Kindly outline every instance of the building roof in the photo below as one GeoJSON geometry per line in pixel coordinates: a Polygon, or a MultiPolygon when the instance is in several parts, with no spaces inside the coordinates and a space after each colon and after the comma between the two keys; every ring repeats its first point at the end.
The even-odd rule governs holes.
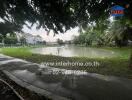
{"type": "Polygon", "coordinates": [[[111,9],[114,10],[122,10],[126,9],[118,5],[113,6],[111,9]]]}

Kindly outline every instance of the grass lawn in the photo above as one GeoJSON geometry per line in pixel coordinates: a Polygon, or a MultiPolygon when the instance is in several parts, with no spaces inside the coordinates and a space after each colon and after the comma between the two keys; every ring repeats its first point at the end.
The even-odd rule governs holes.
{"type": "Polygon", "coordinates": [[[59,61],[68,62],[66,61],[73,62],[82,62],[84,63],[89,62],[93,62],[95,61],[100,63],[100,66],[96,67],[87,66],[53,66],[56,67],[69,69],[73,69],[86,70],[88,72],[94,73],[98,73],[106,75],[112,75],[119,76],[123,77],[132,78],[132,68],[129,67],[129,62],[130,54],[132,49],[131,47],[125,48],[118,48],[104,47],[100,49],[109,49],[115,51],[113,52],[118,52],[120,55],[115,58],[104,59],[96,58],[77,57],[63,57],[50,55],[46,55],[34,54],[29,51],[33,48],[31,47],[20,47],[18,48],[2,48],[1,47],[0,52],[6,55],[14,57],[19,58],[32,62],[37,63],[50,62],[61,62],[59,61]]]}

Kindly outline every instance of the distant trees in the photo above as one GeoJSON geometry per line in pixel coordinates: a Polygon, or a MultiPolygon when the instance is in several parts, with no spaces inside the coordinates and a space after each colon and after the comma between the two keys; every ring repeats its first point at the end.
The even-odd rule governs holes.
{"type": "Polygon", "coordinates": [[[92,44],[100,46],[106,45],[109,46],[116,46],[120,47],[129,45],[128,44],[129,39],[130,40],[132,41],[132,28],[131,26],[132,24],[127,22],[129,22],[129,20],[125,19],[126,20],[122,19],[115,19],[111,22],[108,21],[110,20],[102,21],[101,20],[97,23],[95,23],[88,26],[87,27],[84,31],[80,32],[80,35],[75,37],[74,38],[73,42],[76,44],[81,44],[82,46],[82,44],[87,46],[90,45],[94,45],[92,44]]]}
{"type": "Polygon", "coordinates": [[[80,36],[74,36],[73,41],[74,44],[80,44],[79,37],[80,36]]]}
{"type": "Polygon", "coordinates": [[[20,41],[21,45],[25,45],[26,43],[26,39],[23,35],[21,38],[20,36],[20,41]]]}
{"type": "MultiPolygon", "coordinates": [[[[1,34],[0,35],[0,41],[3,45],[4,46],[18,45],[20,45],[20,42],[18,38],[16,33],[9,33],[5,35],[1,34]]],[[[20,38],[20,40],[21,40],[21,39],[20,38]]]]}
{"type": "Polygon", "coordinates": [[[18,42],[16,34],[12,33],[13,34],[7,34],[5,38],[4,39],[4,43],[7,44],[17,44],[18,42]]]}
{"type": "Polygon", "coordinates": [[[59,39],[57,39],[57,43],[60,45],[64,44],[63,40],[59,39]]]}
{"type": "Polygon", "coordinates": [[[93,41],[95,41],[96,37],[96,33],[88,33],[86,32],[79,35],[80,36],[75,36],[73,40],[73,41],[74,44],[78,44],[85,45],[85,46],[92,45],[93,41]]]}
{"type": "Polygon", "coordinates": [[[4,35],[0,34],[0,43],[4,42],[3,41],[3,36],[4,35]]]}
{"type": "Polygon", "coordinates": [[[73,40],[74,45],[75,44],[79,44],[87,46],[92,45],[93,45],[94,42],[97,41],[98,33],[99,32],[95,30],[92,25],[89,25],[84,31],[84,33],[82,30],[79,36],[75,36],[73,40]]]}
{"type": "MultiPolygon", "coordinates": [[[[40,45],[38,44],[43,45],[47,44],[46,43],[46,41],[42,40],[41,41],[41,37],[37,37],[35,36],[30,38],[30,37],[25,37],[25,35],[19,35],[15,33],[9,33],[4,36],[1,34],[0,35],[0,45],[2,45],[2,47],[5,43],[5,46],[10,46],[11,45],[18,46],[23,45],[27,45],[31,44],[31,45],[35,44],[40,45]],[[29,38],[29,40],[28,42],[27,39],[28,38],[29,38]]],[[[61,45],[61,40],[60,43],[61,45]]]]}
{"type": "Polygon", "coordinates": [[[46,45],[46,41],[42,40],[44,41],[37,41],[37,44],[46,45]]]}

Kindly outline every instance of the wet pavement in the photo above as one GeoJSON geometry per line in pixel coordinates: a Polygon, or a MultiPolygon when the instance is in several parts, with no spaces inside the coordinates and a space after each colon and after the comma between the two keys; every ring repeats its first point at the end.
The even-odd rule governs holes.
{"type": "Polygon", "coordinates": [[[34,86],[45,90],[57,95],[70,99],[75,100],[132,100],[132,80],[128,79],[111,76],[106,76],[98,74],[93,73],[89,73],[81,71],[73,70],[68,70],[50,67],[33,63],[18,59],[2,55],[0,55],[0,69],[8,71],[9,73],[13,75],[17,78],[34,86]]]}

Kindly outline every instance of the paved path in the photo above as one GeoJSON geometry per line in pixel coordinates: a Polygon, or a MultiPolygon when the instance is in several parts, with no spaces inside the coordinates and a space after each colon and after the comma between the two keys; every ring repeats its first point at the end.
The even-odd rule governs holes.
{"type": "Polygon", "coordinates": [[[27,88],[35,91],[39,93],[44,94],[51,97],[52,98],[58,100],[68,99],[77,100],[132,100],[132,80],[128,79],[110,76],[106,76],[98,74],[92,74],[84,72],[74,71],[62,69],[48,67],[43,65],[40,65],[22,60],[2,55],[0,55],[0,69],[4,71],[8,76],[19,84],[26,87],[27,88]]]}

